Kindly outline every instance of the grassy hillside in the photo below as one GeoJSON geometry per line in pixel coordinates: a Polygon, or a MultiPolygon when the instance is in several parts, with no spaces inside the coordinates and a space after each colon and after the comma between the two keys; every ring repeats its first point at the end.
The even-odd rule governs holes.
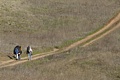
{"type": "Polygon", "coordinates": [[[68,52],[60,53],[62,54],[57,54],[53,56],[49,56],[42,59],[37,59],[39,60],[27,62],[22,64],[11,67],[0,69],[0,79],[4,79],[8,80],[15,79],[20,80],[18,79],[27,80],[25,79],[34,80],[32,79],[37,80],[119,80],[120,78],[120,45],[119,40],[120,42],[120,36],[119,38],[120,31],[118,30],[112,33],[105,38],[102,39],[88,46],[89,47],[82,48],[78,46],[78,47],[73,49],[68,52]],[[14,76],[14,75],[18,75],[17,78],[15,77],[14,76]]]}
{"type": "MultiPolygon", "coordinates": [[[[48,49],[51,48],[55,46],[59,46],[66,41],[72,40],[76,39],[81,38],[100,28],[111,18],[117,13],[119,12],[120,8],[120,1],[118,0],[101,0],[103,1],[97,0],[72,0],[74,1],[68,0],[32,0],[1,0],[0,5],[1,10],[0,13],[1,17],[0,20],[0,52],[7,53],[12,52],[13,47],[17,44],[18,44],[22,45],[23,49],[24,50],[27,45],[32,45],[35,51],[37,49],[41,51],[44,49],[48,49]]],[[[42,59],[39,59],[35,61],[26,62],[26,63],[10,67],[0,69],[0,79],[3,80],[10,80],[14,79],[19,80],[119,80],[120,78],[120,52],[119,54],[120,48],[120,39],[119,35],[120,33],[119,29],[118,29],[105,38],[102,39],[94,43],[89,46],[84,48],[78,47],[73,49],[68,52],[60,53],[62,54],[57,54],[53,56],[49,56],[42,59]]]]}
{"type": "Polygon", "coordinates": [[[35,51],[39,50],[40,52],[43,51],[52,49],[55,46],[60,46],[65,45],[73,40],[84,37],[85,36],[99,28],[100,28],[111,18],[118,13],[120,5],[119,6],[120,1],[118,0],[105,0],[101,1],[97,0],[66,0],[68,1],[62,0],[0,0],[0,52],[3,53],[12,53],[13,48],[18,44],[22,46],[24,52],[26,48],[26,46],[31,45],[34,49],[35,51]]]}

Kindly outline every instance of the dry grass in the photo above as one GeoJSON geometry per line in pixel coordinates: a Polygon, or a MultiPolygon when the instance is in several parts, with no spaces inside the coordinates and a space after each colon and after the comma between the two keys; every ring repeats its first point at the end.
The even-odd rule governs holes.
{"type": "MultiPolygon", "coordinates": [[[[26,24],[29,25],[33,25],[29,27],[31,28],[24,27],[23,29],[22,27],[16,28],[11,28],[14,26],[8,26],[8,29],[6,28],[0,27],[2,28],[0,32],[1,38],[1,51],[2,53],[2,49],[6,49],[6,53],[7,52],[11,51],[13,47],[17,44],[21,44],[23,46],[23,50],[28,44],[31,44],[34,48],[35,49],[40,48],[40,50],[44,49],[45,48],[49,48],[57,45],[58,46],[65,41],[79,38],[84,36],[99,28],[109,20],[116,12],[120,10],[119,5],[119,0],[106,0],[102,1],[98,0],[73,0],[75,1],[67,0],[68,1],[62,0],[49,0],[51,1],[43,0],[28,0],[21,4],[24,5],[28,4],[30,6],[23,6],[24,8],[20,11],[25,11],[29,12],[29,18],[26,18],[25,17],[25,21],[30,19],[31,20],[30,24],[26,24]],[[4,47],[8,46],[7,47],[9,46],[9,50],[4,47]],[[9,31],[10,28],[11,31],[9,31]]],[[[85,48],[82,48],[78,47],[69,51],[64,53],[58,54],[34,61],[32,61],[19,65],[11,67],[5,68],[0,69],[0,79],[3,80],[9,80],[13,79],[20,80],[119,80],[120,78],[120,52],[119,54],[120,48],[120,42],[119,44],[120,39],[119,34],[120,34],[119,30],[118,30],[107,37],[85,48]]],[[[21,1],[19,0],[11,0],[14,1],[21,1]]],[[[28,14],[23,14],[27,17],[28,14]]],[[[19,16],[20,21],[22,17],[19,16]]],[[[22,15],[22,12],[18,14],[22,15]]],[[[7,20],[6,16],[4,20],[7,20]]],[[[6,23],[1,23],[2,25],[6,23]]],[[[6,14],[3,15],[7,15],[7,12],[6,14]]]]}
{"type": "Polygon", "coordinates": [[[120,45],[119,43],[120,37],[117,36],[120,34],[119,30],[118,30],[116,31],[115,31],[105,38],[104,38],[93,44],[85,48],[78,47],[69,51],[70,52],[66,52],[59,54],[57,54],[53,56],[49,56],[42,59],[37,59],[39,60],[29,62],[19,65],[12,67],[11,67],[0,69],[1,74],[0,75],[0,79],[4,79],[9,80],[13,79],[22,80],[20,79],[25,80],[27,79],[32,80],[69,80],[119,80],[120,78],[120,55],[119,51],[120,45]],[[16,79],[14,76],[14,75],[18,75],[16,79]],[[114,49],[110,49],[113,48],[114,46],[114,49]]]}
{"type": "Polygon", "coordinates": [[[75,40],[79,38],[81,38],[101,27],[112,17],[117,14],[117,13],[120,9],[119,8],[119,0],[110,1],[108,0],[101,1],[97,0],[91,0],[93,1],[85,0],[76,0],[72,1],[68,0],[69,1],[59,0],[49,0],[51,1],[43,0],[10,0],[4,1],[6,0],[0,0],[0,9],[1,7],[0,14],[1,18],[0,19],[0,52],[3,53],[11,53],[14,47],[18,44],[20,44],[23,48],[23,52],[26,48],[26,46],[31,45],[35,50],[39,50],[40,52],[44,49],[52,48],[55,46],[60,46],[64,45],[70,40],[75,40]]]}

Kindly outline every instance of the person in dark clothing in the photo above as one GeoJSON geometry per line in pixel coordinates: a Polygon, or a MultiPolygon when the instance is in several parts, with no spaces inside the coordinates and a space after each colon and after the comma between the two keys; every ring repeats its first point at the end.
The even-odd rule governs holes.
{"type": "Polygon", "coordinates": [[[32,50],[31,46],[28,46],[27,48],[28,60],[31,60],[32,56],[32,54],[33,50],[32,50]]]}
{"type": "Polygon", "coordinates": [[[20,60],[21,59],[20,55],[21,57],[22,51],[21,46],[17,45],[14,49],[14,53],[16,58],[16,60],[20,60]]]}

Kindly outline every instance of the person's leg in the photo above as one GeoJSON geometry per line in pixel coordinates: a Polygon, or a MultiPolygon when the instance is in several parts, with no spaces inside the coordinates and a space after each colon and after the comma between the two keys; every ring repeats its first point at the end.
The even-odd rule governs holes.
{"type": "Polygon", "coordinates": [[[30,53],[28,53],[28,60],[30,60],[30,53]]]}
{"type": "Polygon", "coordinates": [[[32,53],[30,51],[30,61],[32,57],[32,53]]]}
{"type": "Polygon", "coordinates": [[[16,58],[18,61],[18,54],[16,54],[16,58]]]}
{"type": "Polygon", "coordinates": [[[28,60],[31,60],[31,53],[28,53],[28,60]]]}
{"type": "Polygon", "coordinates": [[[19,54],[18,56],[18,60],[20,60],[21,59],[19,54]]]}

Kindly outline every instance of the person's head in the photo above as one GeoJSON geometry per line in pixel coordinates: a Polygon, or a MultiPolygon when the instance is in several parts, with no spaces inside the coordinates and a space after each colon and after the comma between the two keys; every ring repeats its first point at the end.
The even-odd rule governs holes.
{"type": "Polygon", "coordinates": [[[31,48],[31,46],[28,46],[28,48],[31,48]]]}

